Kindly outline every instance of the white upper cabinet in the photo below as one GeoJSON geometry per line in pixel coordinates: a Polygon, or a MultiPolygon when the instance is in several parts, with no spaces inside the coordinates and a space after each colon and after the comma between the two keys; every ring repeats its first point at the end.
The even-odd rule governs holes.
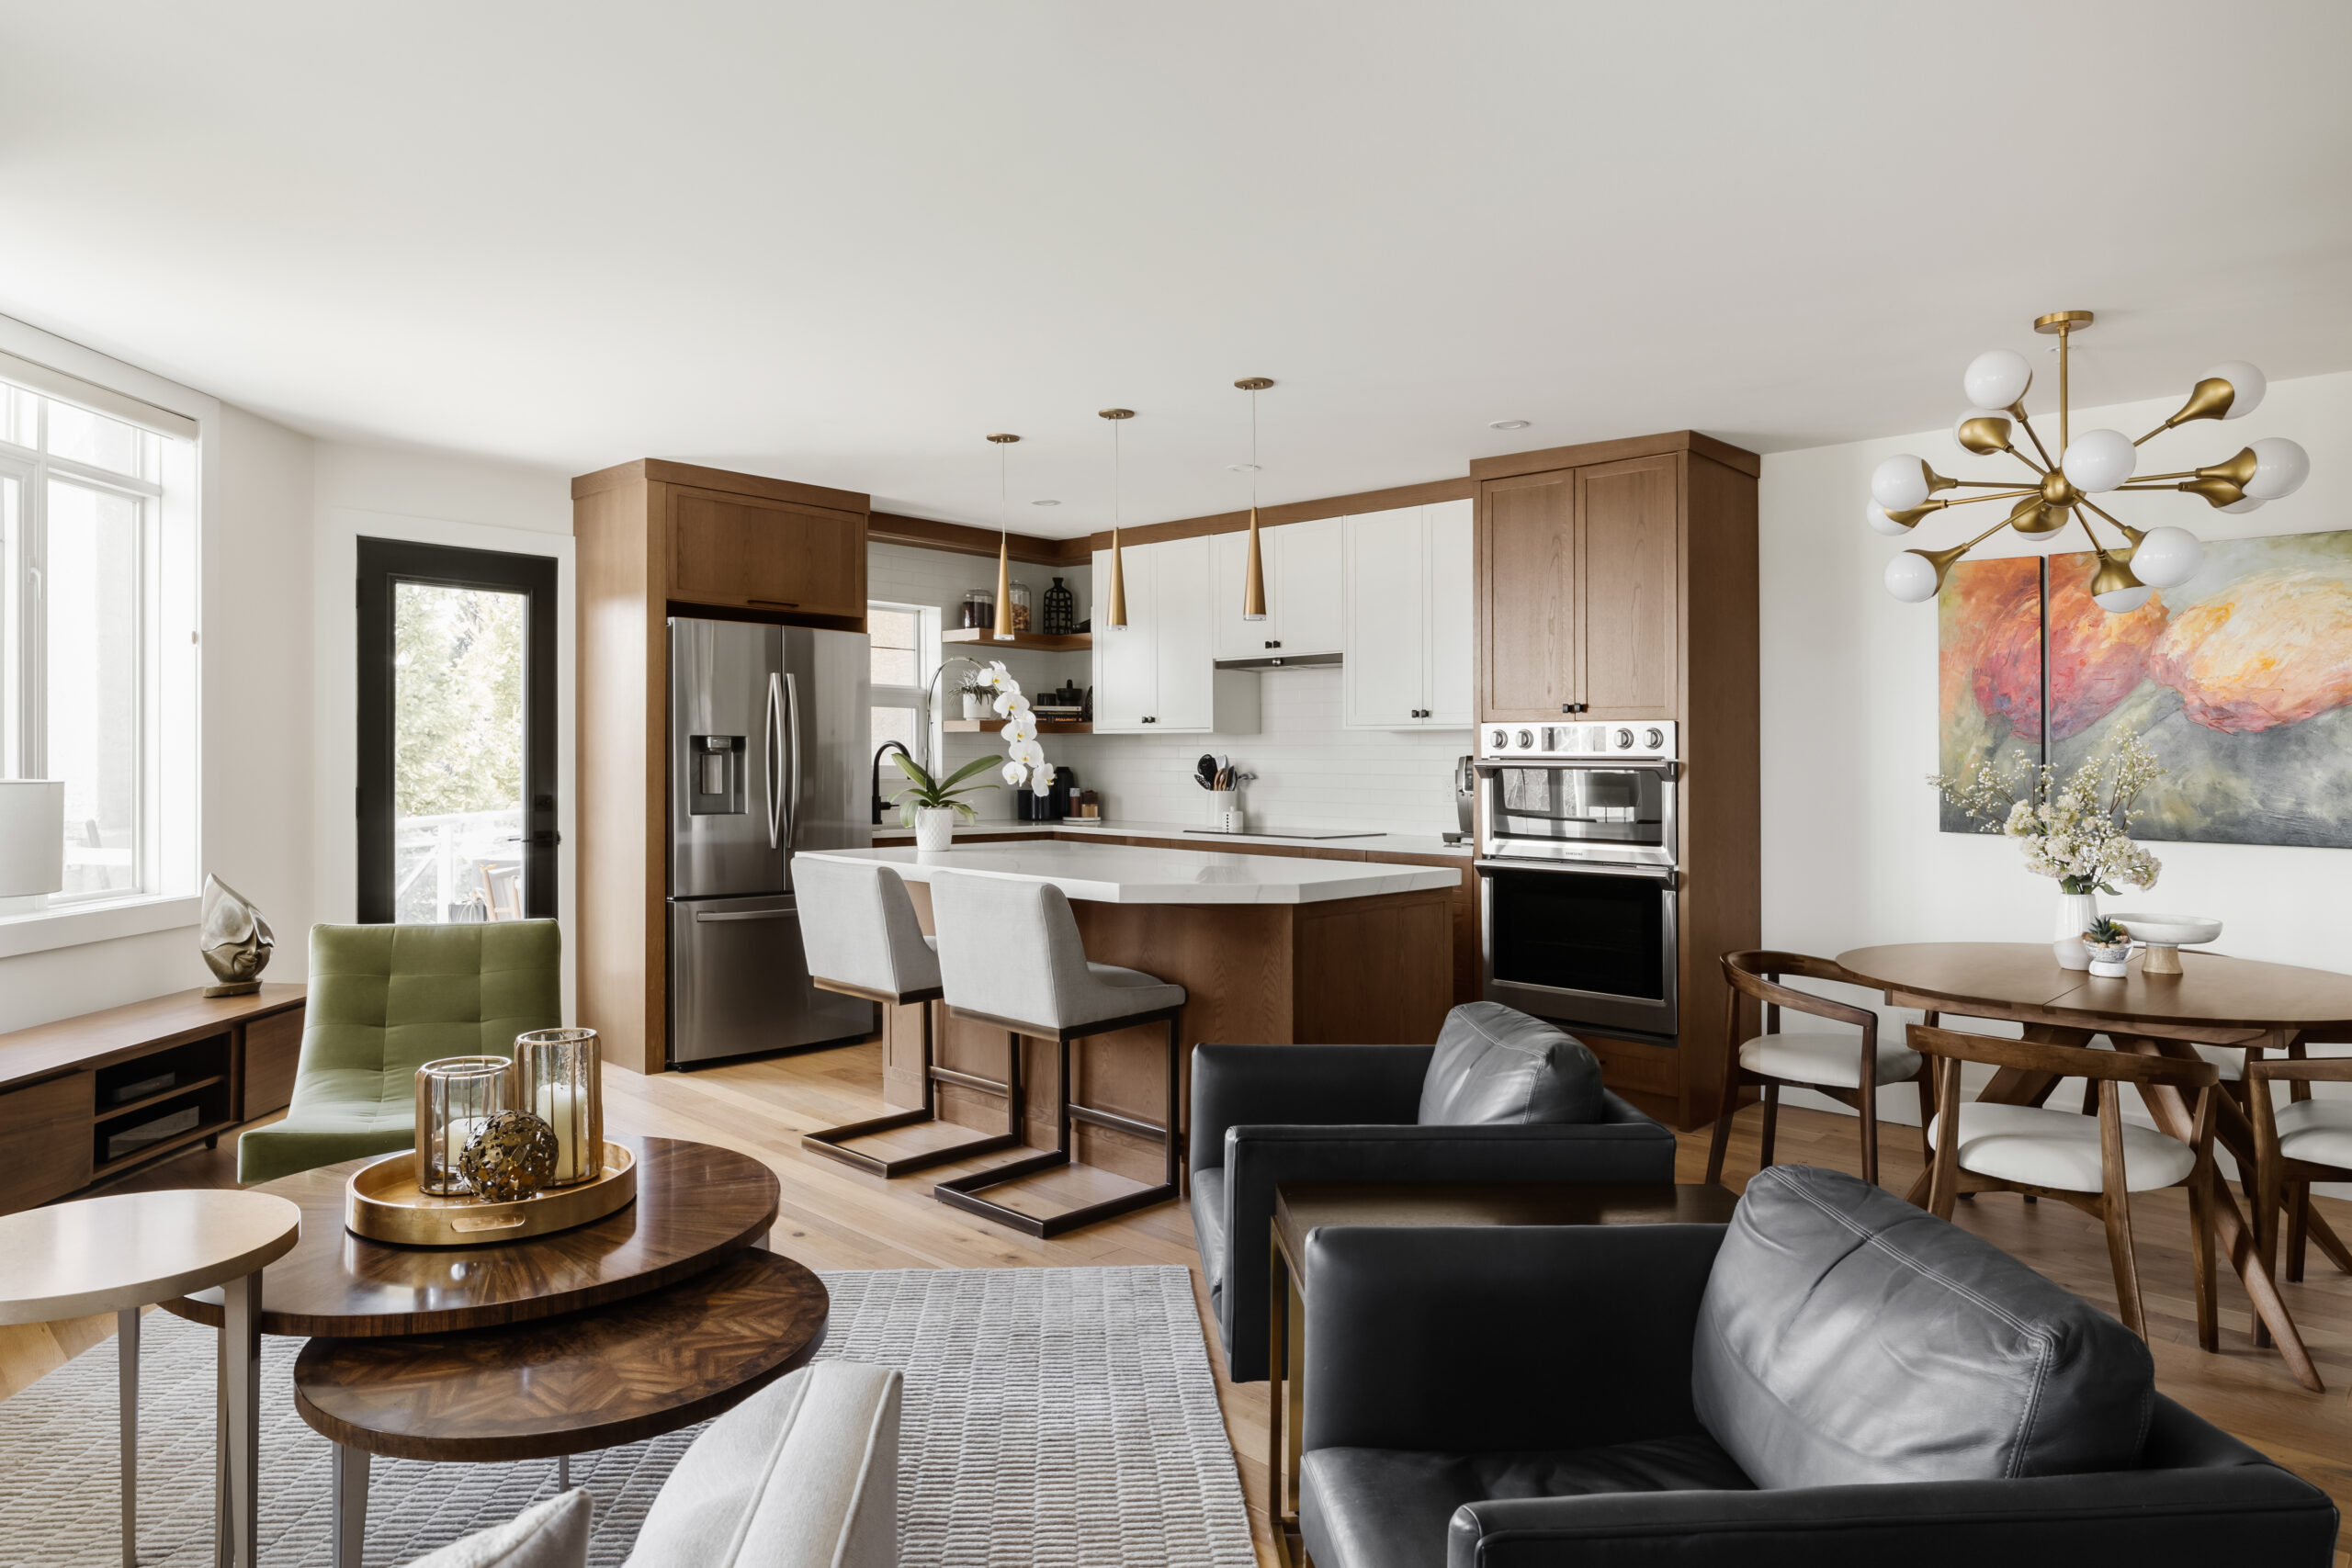
{"type": "Polygon", "coordinates": [[[1129,624],[1123,631],[1107,627],[1109,552],[1094,554],[1093,633],[1096,733],[1254,733],[1260,728],[1257,677],[1250,672],[1216,671],[1212,538],[1197,537],[1124,547],[1122,554],[1129,624]]]}
{"type": "Polygon", "coordinates": [[[1343,525],[1344,637],[1343,724],[1361,728],[1467,728],[1471,722],[1472,502],[1465,500],[1347,517],[1343,525]]]}
{"type": "Polygon", "coordinates": [[[1342,524],[1339,517],[1261,528],[1261,536],[1268,615],[1266,620],[1252,622],[1241,618],[1249,536],[1246,530],[1212,536],[1215,590],[1215,658],[1221,660],[1339,654],[1343,648],[1342,524]]]}

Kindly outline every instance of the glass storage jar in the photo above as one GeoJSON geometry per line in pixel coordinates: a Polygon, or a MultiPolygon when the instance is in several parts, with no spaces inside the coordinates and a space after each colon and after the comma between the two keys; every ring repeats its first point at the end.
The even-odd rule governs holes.
{"type": "Polygon", "coordinates": [[[974,588],[963,595],[960,624],[964,629],[987,629],[994,625],[995,606],[992,591],[974,588]]]}
{"type": "Polygon", "coordinates": [[[1026,583],[1016,581],[1009,584],[1010,613],[1009,617],[1012,630],[1017,634],[1033,630],[1033,601],[1031,590],[1026,583]]]}

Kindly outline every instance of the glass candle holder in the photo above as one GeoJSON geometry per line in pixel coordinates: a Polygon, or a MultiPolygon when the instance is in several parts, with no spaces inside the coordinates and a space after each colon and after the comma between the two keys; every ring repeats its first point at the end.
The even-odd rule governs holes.
{"type": "Polygon", "coordinates": [[[594,1179],[603,1173],[603,1134],[601,1098],[601,1061],[597,1032],[587,1029],[555,1029],[523,1032],[515,1041],[516,1108],[535,1113],[554,1130],[559,1147],[555,1173],[548,1186],[558,1188],[594,1179]]]}
{"type": "Polygon", "coordinates": [[[458,1157],[469,1141],[492,1117],[508,1109],[513,1063],[497,1056],[460,1056],[424,1063],[415,1073],[416,1182],[421,1192],[437,1196],[463,1196],[470,1190],[458,1170],[458,1157]]]}

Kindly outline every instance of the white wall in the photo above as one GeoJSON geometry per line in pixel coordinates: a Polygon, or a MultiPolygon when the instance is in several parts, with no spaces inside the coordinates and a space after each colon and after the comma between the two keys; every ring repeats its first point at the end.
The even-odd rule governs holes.
{"type": "MultiPolygon", "coordinates": [[[[1895,603],[1880,583],[1887,558],[1912,542],[1938,547],[1962,538],[1956,522],[1929,518],[1915,541],[1888,540],[1863,524],[1871,470],[1889,455],[1913,452],[1954,477],[1998,477],[2014,460],[1973,457],[1942,430],[1766,456],[1760,479],[1763,931],[1767,946],[1831,955],[1861,944],[1917,941],[2049,941],[2056,884],[2025,873],[2016,847],[2000,838],[1939,832],[1936,795],[1924,779],[1938,769],[1937,607],[1895,603]]],[[[2211,915],[2226,922],[2219,952],[2352,972],[2352,851],[2205,843],[2158,843],[2159,884],[2105,904],[2211,915]]],[[[2142,527],[2174,522],[2208,539],[2352,528],[2352,373],[2274,383],[2257,412],[2239,422],[2194,423],[2148,443],[2142,468],[2165,472],[2223,460],[2256,436],[2287,435],[2310,451],[2312,477],[2297,495],[2236,517],[2177,493],[2120,497],[2108,509],[2142,527]]],[[[2109,426],[2137,435],[2177,409],[2177,400],[2075,411],[2075,430],[2109,426]]],[[[1984,555],[2034,553],[2033,542],[2008,535],[1984,547],[1984,555]]],[[[2081,549],[2080,529],[2070,527],[2056,547],[2081,549]]],[[[1908,1089],[1886,1104],[1900,1116],[1908,1089]]]]}

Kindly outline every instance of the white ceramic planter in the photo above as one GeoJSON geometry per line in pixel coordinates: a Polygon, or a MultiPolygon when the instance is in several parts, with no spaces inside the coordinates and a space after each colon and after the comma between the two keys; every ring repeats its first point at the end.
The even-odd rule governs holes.
{"type": "Polygon", "coordinates": [[[953,847],[953,829],[957,814],[950,807],[919,807],[915,814],[916,848],[919,853],[943,852],[953,847]]]}
{"type": "Polygon", "coordinates": [[[2098,922],[2098,915],[2095,894],[2064,894],[2059,895],[2057,917],[2052,946],[2054,957],[2061,967],[2074,971],[2086,971],[2091,964],[2084,946],[2083,934],[2098,922]]]}
{"type": "Polygon", "coordinates": [[[983,720],[989,717],[989,700],[984,694],[964,693],[962,696],[962,717],[967,720],[983,720]]]}

